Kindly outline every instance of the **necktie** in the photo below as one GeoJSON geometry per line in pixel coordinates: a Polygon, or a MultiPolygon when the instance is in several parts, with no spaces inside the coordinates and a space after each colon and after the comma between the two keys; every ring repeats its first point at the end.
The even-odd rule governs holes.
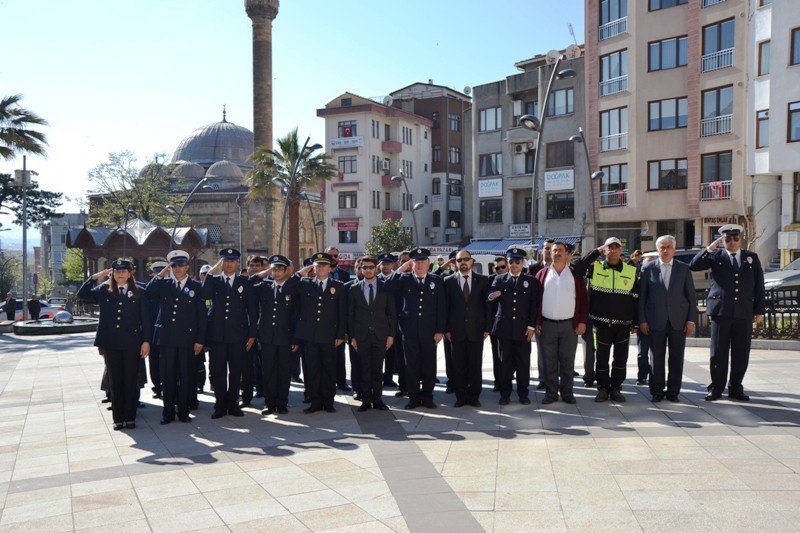
{"type": "Polygon", "coordinates": [[[367,285],[369,289],[368,302],[369,306],[372,306],[374,299],[374,294],[373,285],[375,285],[371,283],[367,285]]]}
{"type": "Polygon", "coordinates": [[[225,280],[226,284],[230,287],[231,285],[230,281],[231,279],[230,277],[226,277],[225,280]]]}
{"type": "Polygon", "coordinates": [[[125,289],[124,287],[120,287],[119,290],[120,297],[121,297],[125,296],[125,289]]]}
{"type": "Polygon", "coordinates": [[[179,292],[181,289],[181,282],[177,280],[175,280],[175,285],[179,292]]]}
{"type": "Polygon", "coordinates": [[[424,278],[422,277],[417,277],[419,284],[422,285],[424,284],[424,278]]]}
{"type": "Polygon", "coordinates": [[[274,299],[276,300],[279,298],[281,290],[281,286],[276,284],[274,294],[274,299]]]}
{"type": "Polygon", "coordinates": [[[512,276],[513,280],[514,289],[515,288],[517,287],[518,279],[519,281],[519,276],[512,276]]]}
{"type": "Polygon", "coordinates": [[[739,263],[738,263],[736,254],[730,254],[731,261],[734,271],[738,271],[739,269],[739,263]]]}
{"type": "Polygon", "coordinates": [[[319,284],[320,290],[324,292],[325,286],[323,281],[319,281],[319,284]]]}
{"type": "Polygon", "coordinates": [[[467,276],[463,276],[463,291],[464,301],[468,301],[470,293],[469,284],[469,277],[467,276]]]}
{"type": "Polygon", "coordinates": [[[668,289],[669,287],[670,275],[670,271],[671,265],[669,264],[662,264],[662,282],[665,288],[668,289]]]}

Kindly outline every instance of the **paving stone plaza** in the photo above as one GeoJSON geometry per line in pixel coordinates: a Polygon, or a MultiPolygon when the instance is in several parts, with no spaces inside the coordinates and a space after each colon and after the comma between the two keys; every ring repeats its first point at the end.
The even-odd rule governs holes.
{"type": "MultiPolygon", "coordinates": [[[[160,404],[145,388],[136,429],[115,433],[99,387],[103,362],[92,345],[93,333],[51,338],[0,336],[0,525],[2,531],[290,531],[523,531],[564,529],[630,531],[797,531],[800,517],[800,360],[796,351],[753,350],[745,384],[751,403],[703,402],[708,374],[707,348],[687,348],[682,402],[651,404],[646,388],[625,384],[626,404],[593,403],[594,391],[576,386],[577,406],[559,402],[542,408],[540,392],[531,406],[497,406],[497,394],[491,392],[491,356],[487,346],[484,358],[484,390],[481,408],[453,408],[454,397],[437,386],[437,410],[402,411],[405,399],[384,396],[392,411],[357,413],[351,396],[337,396],[337,413],[302,414],[302,390],[293,384],[288,416],[261,418],[259,409],[246,409],[246,417],[210,420],[213,397],[205,393],[191,423],[159,426],[160,404]]],[[[635,347],[631,348],[628,376],[635,375],[635,347]]],[[[443,375],[444,361],[440,347],[439,372],[443,375]]]]}

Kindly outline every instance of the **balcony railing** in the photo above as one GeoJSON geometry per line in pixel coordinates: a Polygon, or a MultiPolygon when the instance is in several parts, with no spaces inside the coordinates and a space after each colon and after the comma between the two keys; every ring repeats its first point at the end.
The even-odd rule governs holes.
{"type": "Polygon", "coordinates": [[[726,0],[702,0],[702,8],[706,8],[720,3],[726,0]]]}
{"type": "Polygon", "coordinates": [[[402,186],[402,182],[398,180],[399,181],[392,181],[392,176],[389,174],[385,174],[381,176],[381,182],[383,187],[388,188],[396,188],[402,186]]]}
{"type": "Polygon", "coordinates": [[[701,122],[701,137],[706,137],[724,134],[731,133],[732,129],[732,115],[730,114],[704,119],[701,122]]]}
{"type": "Polygon", "coordinates": [[[628,75],[624,75],[600,82],[599,87],[601,97],[618,93],[627,90],[628,86],[628,75]]]}
{"type": "Polygon", "coordinates": [[[707,54],[702,56],[702,72],[709,72],[731,67],[733,64],[733,60],[734,48],[730,48],[707,54]]]}
{"type": "Polygon", "coordinates": [[[599,41],[605,40],[625,32],[627,31],[627,17],[623,17],[599,26],[599,41]]]}
{"type": "Polygon", "coordinates": [[[602,208],[623,206],[627,205],[627,189],[620,189],[622,190],[602,191],[600,193],[600,207],[602,208]]]}
{"type": "Polygon", "coordinates": [[[600,152],[605,152],[623,149],[628,149],[628,132],[616,134],[603,137],[600,138],[600,152]]]}
{"type": "Polygon", "coordinates": [[[382,218],[383,220],[388,219],[398,220],[402,219],[402,212],[397,210],[385,210],[383,211],[382,212],[382,218]]]}
{"type": "Polygon", "coordinates": [[[700,184],[700,200],[704,201],[723,200],[731,198],[731,185],[732,181],[728,180],[729,181],[719,181],[703,183],[700,184]]]}

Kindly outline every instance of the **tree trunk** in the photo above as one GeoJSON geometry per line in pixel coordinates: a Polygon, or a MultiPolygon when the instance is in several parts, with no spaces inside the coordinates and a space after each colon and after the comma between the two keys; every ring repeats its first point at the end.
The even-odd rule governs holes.
{"type": "Polygon", "coordinates": [[[300,262],[303,258],[299,257],[299,203],[299,199],[293,198],[289,200],[288,211],[288,224],[287,247],[287,257],[292,261],[295,266],[295,270],[303,267],[300,262]]]}

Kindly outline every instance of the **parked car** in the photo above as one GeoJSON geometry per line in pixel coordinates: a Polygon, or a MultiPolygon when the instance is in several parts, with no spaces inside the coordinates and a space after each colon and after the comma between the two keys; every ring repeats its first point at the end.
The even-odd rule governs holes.
{"type": "MultiPolygon", "coordinates": [[[[43,300],[40,300],[41,307],[39,319],[52,319],[53,317],[58,311],[63,310],[63,307],[53,305],[43,300]]],[[[15,321],[19,321],[23,320],[22,306],[23,302],[18,300],[16,306],[15,321]]]]}
{"type": "Polygon", "coordinates": [[[60,307],[64,307],[66,304],[66,298],[51,298],[47,301],[50,305],[60,307]]]}
{"type": "MultiPolygon", "coordinates": [[[[706,271],[693,272],[693,279],[696,290],[707,290],[710,286],[710,270],[704,270],[706,271]]],[[[674,259],[679,261],[688,265],[691,261],[703,248],[695,248],[693,249],[679,249],[675,251],[674,259]]],[[[653,257],[658,258],[658,252],[654,251],[643,253],[643,259],[646,257],[653,257]]]]}
{"type": "Polygon", "coordinates": [[[769,290],[780,289],[796,289],[800,288],[800,258],[798,258],[788,264],[781,269],[771,272],[765,274],[765,289],[769,290]]]}

